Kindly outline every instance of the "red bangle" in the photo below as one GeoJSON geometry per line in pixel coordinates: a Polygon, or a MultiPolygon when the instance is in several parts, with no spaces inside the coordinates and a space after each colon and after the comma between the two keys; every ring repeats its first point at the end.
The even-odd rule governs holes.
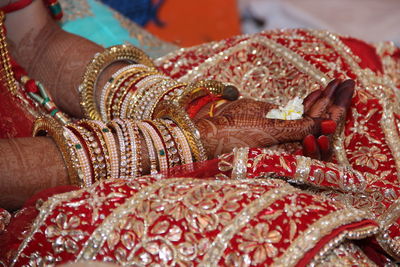
{"type": "Polygon", "coordinates": [[[222,99],[220,98],[222,97],[209,94],[205,96],[194,100],[190,103],[188,107],[187,112],[190,118],[194,118],[202,108],[206,105],[210,103],[222,99]]]}
{"type": "MultiPolygon", "coordinates": [[[[57,20],[61,20],[61,19],[63,15],[61,6],[57,0],[43,0],[44,4],[46,5],[50,12],[53,18],[53,19],[57,20]]],[[[12,3],[0,8],[0,10],[4,12],[5,13],[10,13],[24,8],[29,5],[34,1],[32,0],[19,0],[19,1],[12,3]]]]}
{"type": "Polygon", "coordinates": [[[29,5],[34,1],[32,0],[22,0],[12,3],[0,8],[0,10],[6,13],[10,13],[11,12],[16,11],[25,7],[29,5]]]}

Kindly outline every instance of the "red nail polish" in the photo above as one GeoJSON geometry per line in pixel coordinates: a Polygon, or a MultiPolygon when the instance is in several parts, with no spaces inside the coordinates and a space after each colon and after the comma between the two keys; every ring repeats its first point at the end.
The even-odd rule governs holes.
{"type": "Polygon", "coordinates": [[[320,148],[321,152],[328,152],[330,147],[330,142],[328,137],[324,135],[321,135],[317,140],[318,144],[320,148]]]}
{"type": "Polygon", "coordinates": [[[321,122],[321,130],[323,135],[329,135],[334,133],[336,129],[337,125],[335,121],[331,120],[326,120],[321,122]]]}
{"type": "MultiPolygon", "coordinates": [[[[314,136],[310,134],[311,135],[306,136],[303,141],[303,144],[305,151],[312,154],[312,153],[316,153],[317,149],[317,145],[316,140],[314,136]]],[[[304,153],[306,154],[308,153],[304,153]]]]}

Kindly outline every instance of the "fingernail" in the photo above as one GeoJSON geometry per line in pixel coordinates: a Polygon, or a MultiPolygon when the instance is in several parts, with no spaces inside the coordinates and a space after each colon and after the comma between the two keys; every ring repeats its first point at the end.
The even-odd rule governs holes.
{"type": "Polygon", "coordinates": [[[317,145],[316,140],[314,136],[310,134],[304,138],[303,143],[304,148],[307,152],[311,154],[316,153],[317,149],[317,145]]]}
{"type": "Polygon", "coordinates": [[[323,135],[329,135],[334,133],[336,129],[337,125],[335,121],[331,120],[326,120],[321,122],[321,130],[323,135]]]}
{"type": "Polygon", "coordinates": [[[318,137],[317,141],[321,151],[322,152],[324,153],[329,151],[330,145],[329,138],[327,136],[323,135],[319,136],[321,137],[318,137]]]}

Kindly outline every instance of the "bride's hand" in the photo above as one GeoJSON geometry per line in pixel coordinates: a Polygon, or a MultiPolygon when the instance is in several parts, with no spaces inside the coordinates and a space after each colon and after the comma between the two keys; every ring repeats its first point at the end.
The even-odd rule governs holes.
{"type": "MultiPolygon", "coordinates": [[[[204,117],[196,121],[197,126],[200,132],[202,140],[208,152],[208,156],[212,158],[223,153],[229,152],[235,147],[263,147],[286,142],[300,141],[304,140],[305,145],[309,145],[313,153],[317,150],[320,155],[317,139],[313,139],[309,137],[310,135],[319,137],[322,133],[328,135],[332,134],[335,129],[335,126],[343,117],[351,98],[352,92],[345,91],[339,88],[340,81],[335,80],[327,86],[326,90],[318,90],[309,95],[304,101],[305,113],[302,119],[296,120],[288,120],[268,119],[264,117],[270,110],[277,107],[269,103],[257,101],[250,99],[242,99],[231,102],[219,108],[213,117],[204,117]],[[317,147],[313,150],[314,143],[317,147]],[[334,118],[335,122],[331,121],[334,118]]],[[[330,153],[329,145],[325,152],[330,153]]],[[[326,136],[329,143],[331,138],[326,136]]],[[[324,142],[320,143],[324,146],[324,142]]]]}
{"type": "Polygon", "coordinates": [[[303,155],[327,161],[331,158],[332,152],[332,135],[336,129],[336,125],[340,125],[344,122],[347,112],[351,104],[352,96],[354,92],[355,82],[351,79],[342,82],[336,78],[335,80],[331,81],[324,90],[318,90],[313,92],[304,100],[305,112],[309,116],[313,118],[322,118],[326,120],[321,123],[321,128],[320,135],[309,135],[304,138],[303,143],[303,155]]]}

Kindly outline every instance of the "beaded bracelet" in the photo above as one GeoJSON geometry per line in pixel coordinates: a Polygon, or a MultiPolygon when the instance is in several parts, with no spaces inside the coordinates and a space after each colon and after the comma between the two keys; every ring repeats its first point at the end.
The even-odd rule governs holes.
{"type": "Polygon", "coordinates": [[[109,159],[110,165],[108,176],[107,178],[116,179],[119,177],[119,162],[117,148],[116,144],[115,139],[109,128],[102,122],[93,120],[94,121],[90,121],[90,125],[95,126],[97,126],[99,132],[102,134],[104,142],[105,142],[108,153],[108,155],[106,154],[103,156],[107,159],[105,160],[109,159]]]}
{"type": "Polygon", "coordinates": [[[165,145],[166,150],[166,154],[168,158],[169,168],[173,167],[177,165],[182,164],[183,160],[180,156],[178,149],[178,145],[176,140],[174,139],[172,134],[166,126],[159,121],[161,120],[154,120],[156,121],[152,121],[152,122],[157,129],[161,136],[165,145]]]}
{"type": "Polygon", "coordinates": [[[113,99],[114,95],[119,93],[120,90],[125,90],[128,88],[124,88],[125,83],[130,81],[128,80],[138,74],[143,72],[149,68],[145,65],[139,64],[132,64],[134,65],[129,65],[121,69],[114,73],[104,86],[101,92],[100,101],[100,111],[103,121],[107,121],[108,120],[106,111],[111,104],[111,100],[113,99]]]}
{"type": "Polygon", "coordinates": [[[78,170],[79,181],[79,185],[86,187],[91,186],[94,175],[92,166],[89,159],[89,152],[85,149],[83,144],[75,134],[67,127],[63,127],[64,132],[64,136],[68,142],[71,155],[72,155],[75,168],[78,170]]]}
{"type": "Polygon", "coordinates": [[[120,120],[112,120],[107,124],[110,129],[113,130],[117,137],[119,145],[120,154],[119,171],[119,178],[123,179],[127,179],[127,174],[126,170],[128,163],[130,159],[129,155],[130,153],[128,148],[127,150],[126,144],[128,144],[128,139],[125,143],[125,137],[127,137],[127,133],[124,133],[124,131],[122,127],[119,123],[120,120]]]}
{"type": "Polygon", "coordinates": [[[169,79],[165,79],[165,76],[160,76],[160,77],[152,81],[147,87],[143,87],[138,90],[138,93],[135,104],[130,106],[129,109],[127,116],[136,120],[141,120],[148,119],[143,116],[145,112],[150,100],[149,99],[150,95],[153,99],[155,98],[155,94],[160,92],[161,88],[165,83],[169,83],[170,81],[169,79]]]}
{"type": "Polygon", "coordinates": [[[62,126],[53,119],[48,117],[40,117],[35,120],[33,131],[33,136],[44,136],[46,135],[51,136],[57,145],[62,155],[68,173],[70,184],[77,185],[81,184],[79,175],[78,170],[74,164],[73,158],[69,150],[69,145],[63,134],[63,130],[62,126]]]}
{"type": "Polygon", "coordinates": [[[101,115],[96,106],[94,97],[94,93],[97,83],[97,78],[105,68],[118,61],[126,61],[132,63],[138,63],[154,68],[154,64],[150,58],[142,51],[136,47],[125,45],[121,45],[119,46],[114,46],[106,49],[101,53],[97,53],[92,61],[88,64],[81,84],[78,89],[80,93],[81,102],[80,103],[85,116],[88,118],[99,120],[101,119],[101,115]]]}
{"type": "Polygon", "coordinates": [[[128,106],[126,114],[127,117],[139,120],[140,118],[135,117],[135,111],[137,111],[138,107],[142,106],[143,104],[142,99],[148,91],[155,90],[157,89],[157,84],[162,81],[168,79],[168,77],[164,75],[156,74],[148,77],[147,77],[136,84],[137,91],[135,92],[135,96],[130,98],[130,101],[128,102],[128,106]]]}
{"type": "Polygon", "coordinates": [[[135,138],[134,131],[127,128],[133,126],[125,120],[117,119],[112,120],[112,124],[121,129],[120,135],[121,134],[124,136],[118,137],[123,139],[124,146],[124,150],[121,150],[121,162],[120,166],[121,170],[124,174],[124,178],[126,179],[136,175],[138,163],[136,162],[138,159],[136,156],[137,149],[135,148],[137,147],[134,138],[135,138]]]}
{"type": "Polygon", "coordinates": [[[106,160],[104,156],[105,155],[103,150],[105,145],[102,139],[101,135],[93,130],[91,126],[87,124],[85,120],[82,120],[77,123],[79,124],[72,124],[67,126],[71,129],[75,129],[77,132],[85,142],[88,149],[90,155],[90,159],[92,163],[94,172],[93,181],[98,181],[104,179],[106,179],[107,175],[107,164],[106,160]]]}
{"type": "Polygon", "coordinates": [[[145,130],[147,130],[147,131],[150,136],[152,140],[157,153],[156,153],[159,163],[159,169],[160,171],[164,171],[168,169],[168,159],[166,149],[164,144],[160,136],[154,128],[150,121],[143,121],[142,124],[145,130]]]}
{"type": "Polygon", "coordinates": [[[130,140],[131,150],[132,154],[131,167],[131,171],[130,173],[131,177],[137,177],[141,175],[141,162],[140,155],[141,149],[139,137],[140,139],[140,137],[137,125],[135,121],[128,120],[124,120],[130,140]]]}
{"type": "Polygon", "coordinates": [[[92,185],[96,178],[96,171],[95,167],[96,161],[96,156],[91,142],[96,142],[91,139],[94,139],[90,132],[80,126],[79,126],[75,124],[71,123],[65,126],[65,127],[73,133],[73,134],[79,141],[86,154],[87,160],[89,164],[89,166],[91,170],[91,175],[89,176],[85,176],[83,182],[84,187],[92,185]]]}
{"type": "Polygon", "coordinates": [[[196,161],[203,161],[207,160],[207,156],[206,151],[200,139],[200,133],[188,115],[181,107],[170,101],[164,101],[160,103],[154,112],[153,117],[156,118],[169,119],[171,120],[180,127],[184,134],[190,147],[196,161]]]}
{"type": "Polygon", "coordinates": [[[98,142],[99,146],[97,147],[101,150],[101,154],[98,159],[101,162],[99,166],[100,178],[101,179],[106,179],[110,177],[111,175],[111,153],[109,150],[105,140],[103,134],[102,130],[99,128],[97,124],[93,123],[93,121],[86,120],[82,120],[78,122],[80,123],[79,124],[87,129],[92,133],[93,133],[95,138],[98,142]]]}
{"type": "Polygon", "coordinates": [[[117,88],[114,93],[110,98],[109,102],[111,103],[108,108],[108,112],[113,118],[121,117],[121,111],[124,101],[128,95],[134,95],[136,90],[135,84],[148,76],[158,73],[155,71],[149,71],[145,70],[138,72],[133,75],[129,76],[124,80],[117,85],[117,88]]]}
{"type": "Polygon", "coordinates": [[[145,120],[146,119],[151,119],[153,111],[160,98],[168,91],[178,83],[173,80],[165,80],[158,83],[156,92],[153,92],[153,90],[149,90],[145,97],[144,97],[142,101],[142,105],[136,110],[137,114],[136,118],[145,120]]]}
{"type": "Polygon", "coordinates": [[[148,152],[149,156],[150,166],[150,172],[151,174],[155,174],[158,173],[157,168],[157,161],[156,156],[155,149],[150,136],[148,133],[147,129],[143,126],[142,122],[137,122],[139,129],[143,136],[144,137],[148,152]]]}
{"type": "Polygon", "coordinates": [[[182,83],[175,83],[170,86],[166,85],[166,90],[157,94],[156,95],[153,100],[149,107],[145,116],[146,119],[153,119],[153,117],[154,111],[158,104],[165,100],[170,100],[174,98],[177,95],[183,92],[182,88],[186,87],[186,84],[182,83]]]}
{"type": "Polygon", "coordinates": [[[165,120],[159,119],[159,121],[165,125],[169,130],[176,141],[176,142],[178,149],[179,154],[181,159],[181,163],[184,164],[189,164],[193,163],[192,156],[189,145],[183,133],[177,125],[175,124],[170,120],[164,119],[165,120]]]}
{"type": "Polygon", "coordinates": [[[130,80],[126,86],[127,89],[122,92],[119,97],[114,100],[113,101],[114,105],[113,103],[114,114],[112,115],[122,118],[129,118],[126,116],[129,103],[132,99],[136,99],[137,91],[137,83],[141,82],[141,81],[145,80],[154,75],[158,73],[154,71],[152,72],[144,72],[130,80]]]}
{"type": "Polygon", "coordinates": [[[80,139],[83,146],[87,152],[87,153],[92,170],[92,176],[86,178],[84,182],[85,186],[89,186],[95,181],[100,180],[101,176],[100,175],[104,170],[103,164],[105,164],[102,152],[100,148],[99,142],[91,131],[77,124],[72,124],[72,123],[65,126],[74,133],[76,137],[80,139]]]}

